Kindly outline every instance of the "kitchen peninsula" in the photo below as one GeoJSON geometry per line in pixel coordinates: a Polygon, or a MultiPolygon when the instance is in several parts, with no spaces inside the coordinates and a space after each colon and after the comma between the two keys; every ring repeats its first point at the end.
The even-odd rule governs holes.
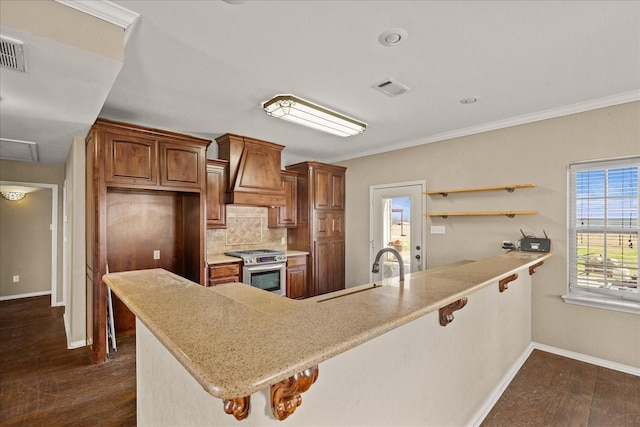
{"type": "Polygon", "coordinates": [[[297,425],[419,425],[467,424],[480,414],[487,398],[526,354],[531,344],[531,276],[550,254],[511,252],[472,262],[464,262],[409,274],[402,283],[393,278],[299,301],[292,300],[236,283],[206,288],[160,269],[107,274],[104,280],[137,317],[138,424],[144,425],[228,425],[239,422],[246,426],[279,424],[278,418],[297,425]]]}

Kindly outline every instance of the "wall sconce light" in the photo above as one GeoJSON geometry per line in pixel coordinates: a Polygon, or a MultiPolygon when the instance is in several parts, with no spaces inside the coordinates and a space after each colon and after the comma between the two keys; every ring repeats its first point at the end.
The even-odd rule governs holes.
{"type": "Polygon", "coordinates": [[[272,99],[264,102],[262,106],[267,115],[278,118],[343,137],[353,136],[364,132],[367,124],[313,103],[291,95],[278,95],[272,99]]]}
{"type": "Polygon", "coordinates": [[[14,191],[10,191],[8,192],[0,192],[0,195],[6,199],[10,201],[19,201],[23,199],[26,195],[25,193],[21,192],[14,191]]]}

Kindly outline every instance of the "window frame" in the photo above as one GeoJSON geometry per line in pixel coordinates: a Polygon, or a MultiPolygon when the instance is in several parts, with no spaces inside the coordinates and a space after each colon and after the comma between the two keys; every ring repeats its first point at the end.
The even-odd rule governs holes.
{"type": "MultiPolygon", "coordinates": [[[[577,191],[577,173],[581,171],[618,168],[622,167],[637,166],[640,176],[640,156],[630,156],[621,158],[597,160],[571,163],[567,165],[567,294],[562,296],[565,303],[576,304],[619,311],[636,314],[640,314],[640,294],[633,291],[611,290],[594,292],[578,288],[576,283],[572,283],[572,279],[577,278],[577,236],[580,231],[576,223],[577,191]]],[[[593,233],[601,233],[606,236],[608,227],[606,225],[597,230],[593,230],[593,233]]],[[[640,236],[640,224],[636,224],[634,228],[630,229],[631,233],[640,236]]],[[[617,232],[615,228],[608,233],[613,235],[617,232]]],[[[603,198],[607,199],[612,196],[605,194],[603,198]]],[[[638,261],[640,265],[640,255],[638,261]]]]}

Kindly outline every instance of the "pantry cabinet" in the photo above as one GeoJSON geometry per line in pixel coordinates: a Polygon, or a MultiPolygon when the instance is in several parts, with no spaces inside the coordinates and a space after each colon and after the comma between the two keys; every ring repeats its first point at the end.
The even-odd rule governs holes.
{"type": "MultiPolygon", "coordinates": [[[[88,336],[92,343],[92,359],[96,363],[105,361],[107,352],[105,331],[107,319],[106,309],[107,291],[101,277],[108,271],[113,272],[155,268],[162,268],[204,285],[206,278],[205,247],[206,201],[206,150],[211,141],[185,135],[123,123],[98,119],[86,139],[86,255],[87,296],[91,304],[88,310],[88,336]]],[[[135,316],[113,295],[116,336],[135,332],[135,316]]]]}
{"type": "Polygon", "coordinates": [[[313,296],[344,289],[345,283],[345,232],[344,223],[345,191],[345,180],[346,168],[317,162],[303,162],[285,167],[289,171],[297,172],[297,228],[288,228],[288,248],[308,252],[307,297],[313,296]]]}

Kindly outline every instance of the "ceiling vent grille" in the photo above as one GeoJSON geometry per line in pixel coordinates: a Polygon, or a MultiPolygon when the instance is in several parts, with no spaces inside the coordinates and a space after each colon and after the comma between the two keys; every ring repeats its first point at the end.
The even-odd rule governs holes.
{"type": "Polygon", "coordinates": [[[377,84],[373,87],[389,96],[394,97],[405,93],[411,90],[406,86],[398,82],[393,79],[387,79],[377,84]]]}
{"type": "Polygon", "coordinates": [[[23,43],[6,37],[0,37],[0,66],[22,72],[25,72],[25,65],[23,47],[23,43]]]}

